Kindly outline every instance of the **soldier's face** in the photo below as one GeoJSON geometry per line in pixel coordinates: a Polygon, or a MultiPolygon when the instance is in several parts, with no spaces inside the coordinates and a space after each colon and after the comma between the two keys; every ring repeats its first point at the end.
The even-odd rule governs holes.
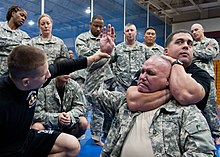
{"type": "Polygon", "coordinates": [[[137,40],[136,39],[137,31],[135,26],[133,25],[129,26],[126,26],[125,29],[124,33],[125,35],[126,40],[130,42],[133,41],[137,40]]]}
{"type": "Polygon", "coordinates": [[[191,31],[192,35],[195,41],[199,41],[203,38],[204,32],[204,31],[201,25],[195,24],[193,26],[192,24],[191,31]]]}
{"type": "Polygon", "coordinates": [[[47,35],[51,35],[52,29],[52,22],[49,17],[42,17],[39,22],[39,27],[41,31],[42,35],[49,36],[47,35]]]}
{"type": "Polygon", "coordinates": [[[170,69],[169,69],[165,66],[162,65],[158,59],[158,61],[151,58],[144,62],[144,63],[142,67],[140,76],[138,82],[138,90],[139,92],[146,93],[158,91],[162,89],[165,89],[169,84],[168,80],[169,74],[170,69]]]}
{"type": "Polygon", "coordinates": [[[145,32],[144,37],[146,43],[151,45],[154,44],[154,43],[156,39],[156,33],[153,29],[149,29],[145,32]]]}
{"type": "Polygon", "coordinates": [[[179,60],[184,63],[185,68],[186,67],[190,65],[192,61],[193,53],[193,39],[191,35],[187,33],[178,33],[173,36],[172,40],[169,44],[164,50],[165,55],[167,55],[174,58],[179,60]]]}
{"type": "Polygon", "coordinates": [[[92,22],[90,22],[90,30],[92,34],[96,37],[98,37],[99,36],[101,32],[103,27],[104,27],[104,21],[102,20],[96,19],[92,22]]]}
{"type": "Polygon", "coordinates": [[[15,12],[17,11],[12,12],[12,16],[10,20],[13,20],[14,25],[18,28],[19,27],[23,25],[27,17],[27,13],[24,11],[20,10],[20,11],[15,12]]]}

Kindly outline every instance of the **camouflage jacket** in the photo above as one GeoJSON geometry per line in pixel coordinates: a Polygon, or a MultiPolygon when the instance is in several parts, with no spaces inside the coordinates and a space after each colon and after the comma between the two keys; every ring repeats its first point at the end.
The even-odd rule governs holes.
{"type": "Polygon", "coordinates": [[[153,54],[147,46],[137,41],[135,45],[130,47],[131,46],[127,46],[125,42],[123,42],[117,45],[114,50],[112,57],[113,71],[115,75],[118,86],[120,88],[122,88],[118,90],[124,92],[130,85],[136,73],[141,67],[145,60],[149,58],[153,54]]]}
{"type": "MultiPolygon", "coordinates": [[[[90,31],[87,32],[82,33],[76,38],[75,43],[75,48],[76,52],[80,58],[81,57],[83,56],[86,57],[93,55],[97,51],[100,49],[100,37],[94,37],[90,31]]],[[[75,78],[80,77],[84,79],[86,79],[86,77],[88,74],[88,70],[86,69],[84,70],[79,70],[75,72],[74,73],[75,76],[72,76],[75,78]]],[[[110,65],[108,65],[107,67],[106,65],[105,71],[106,75],[105,76],[105,80],[107,80],[113,78],[114,76],[110,67],[110,65]]],[[[102,59],[96,64],[98,64],[102,62],[106,59],[102,59]]]]}
{"type": "Polygon", "coordinates": [[[71,115],[72,123],[73,124],[75,124],[80,116],[83,116],[85,113],[85,106],[86,102],[84,94],[81,88],[80,87],[74,80],[70,79],[65,88],[64,93],[63,99],[62,103],[55,84],[55,79],[54,79],[45,87],[40,89],[38,95],[38,100],[35,111],[34,121],[39,121],[43,123],[44,125],[51,126],[52,124],[52,129],[59,129],[58,120],[58,113],[65,112],[69,113],[71,115]]]}
{"type": "MultiPolygon", "coordinates": [[[[186,106],[182,106],[178,104],[175,100],[171,100],[166,104],[159,108],[158,109],[155,114],[150,127],[149,132],[154,155],[159,157],[185,157],[189,156],[194,157],[209,157],[213,156],[213,152],[215,148],[209,128],[208,124],[202,114],[195,105],[186,106]]],[[[116,95],[121,95],[117,93],[106,91],[106,89],[104,93],[99,90],[98,99],[99,108],[106,113],[111,113],[115,117],[107,138],[103,147],[102,152],[102,157],[119,157],[123,147],[123,143],[124,143],[129,132],[133,126],[137,117],[142,113],[140,112],[132,112],[128,109],[126,99],[116,95]]]]}
{"type": "MultiPolygon", "coordinates": [[[[206,121],[201,112],[195,105],[183,106],[179,105],[175,100],[170,100],[170,101],[156,110],[154,117],[150,126],[149,132],[152,146],[155,156],[162,157],[189,157],[187,156],[196,157],[209,157],[213,156],[213,151],[215,148],[209,127],[206,121]]],[[[129,132],[133,126],[137,118],[142,112],[132,112],[128,109],[125,94],[120,92],[115,91],[111,91],[105,90],[103,83],[103,68],[100,68],[90,73],[87,78],[89,83],[90,84],[86,84],[87,89],[86,94],[89,101],[92,99],[100,110],[107,114],[114,119],[110,130],[104,146],[102,150],[102,157],[119,157],[124,143],[129,132]]]]}
{"type": "Polygon", "coordinates": [[[207,71],[214,80],[215,78],[214,70],[213,59],[218,55],[219,51],[219,47],[218,43],[215,39],[207,38],[206,37],[201,41],[194,41],[193,46],[194,53],[193,51],[194,57],[193,62],[199,67],[202,69],[207,71]]]}
{"type": "Polygon", "coordinates": [[[50,38],[42,38],[39,36],[32,38],[29,43],[29,45],[34,46],[41,49],[46,53],[48,58],[48,62],[49,64],[53,64],[54,60],[58,57],[62,56],[69,57],[68,51],[66,46],[63,41],[63,40],[57,37],[53,36],[50,38]]]}
{"type": "Polygon", "coordinates": [[[154,53],[154,55],[162,55],[164,51],[164,48],[161,46],[155,43],[154,42],[154,46],[150,48],[154,53]]]}
{"type": "Polygon", "coordinates": [[[22,44],[26,44],[30,39],[29,35],[25,32],[19,29],[13,30],[8,26],[7,22],[0,22],[0,57],[0,75],[4,73],[8,70],[7,65],[7,57],[12,50],[17,46],[22,44]]]}

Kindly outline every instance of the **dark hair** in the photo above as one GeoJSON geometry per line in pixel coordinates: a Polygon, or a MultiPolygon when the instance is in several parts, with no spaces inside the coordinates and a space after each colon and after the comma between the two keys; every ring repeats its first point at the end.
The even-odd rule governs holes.
{"type": "Polygon", "coordinates": [[[11,6],[8,10],[6,16],[6,20],[9,21],[10,20],[12,16],[12,12],[16,12],[21,11],[25,12],[27,15],[27,12],[22,8],[18,6],[11,6]]]}
{"type": "Polygon", "coordinates": [[[65,60],[69,59],[68,58],[64,56],[60,56],[56,58],[55,57],[54,64],[56,64],[58,62],[65,60]]]}
{"type": "MultiPolygon", "coordinates": [[[[179,29],[181,30],[178,30],[172,33],[167,37],[164,47],[167,47],[170,43],[172,40],[174,35],[177,34],[182,33],[186,33],[192,36],[192,35],[190,31],[183,29],[179,29]]],[[[194,37],[192,37],[192,38],[193,38],[194,37]]]]}
{"type": "Polygon", "coordinates": [[[35,71],[38,67],[42,66],[47,62],[47,58],[46,53],[42,50],[38,48],[31,46],[24,45],[20,45],[20,46],[15,47],[11,52],[8,57],[8,69],[10,74],[13,79],[19,79],[25,76],[26,75],[31,75],[29,74],[35,71]]]}
{"type": "Polygon", "coordinates": [[[94,22],[94,20],[98,19],[99,20],[103,20],[104,22],[104,18],[100,15],[96,15],[92,17],[92,22],[94,22]]]}
{"type": "Polygon", "coordinates": [[[156,33],[156,29],[152,26],[148,26],[150,27],[147,27],[144,33],[146,33],[147,30],[151,29],[155,31],[156,33]]]}

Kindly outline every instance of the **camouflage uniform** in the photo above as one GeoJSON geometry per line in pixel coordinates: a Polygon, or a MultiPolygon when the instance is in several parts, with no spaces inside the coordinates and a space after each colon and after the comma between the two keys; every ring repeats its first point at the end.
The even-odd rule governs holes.
{"type": "Polygon", "coordinates": [[[215,81],[214,83],[215,78],[214,67],[213,63],[213,59],[218,55],[219,51],[219,47],[218,43],[215,39],[207,38],[206,37],[201,41],[194,41],[193,47],[194,51],[194,57],[193,61],[196,65],[202,69],[207,71],[211,77],[212,78],[211,80],[209,97],[207,103],[207,104],[204,110],[204,114],[207,120],[209,125],[212,132],[213,137],[220,137],[220,125],[217,117],[216,108],[216,94],[215,81]]]}
{"type": "Polygon", "coordinates": [[[26,44],[30,39],[30,38],[27,33],[19,29],[13,30],[8,26],[7,22],[0,22],[0,57],[0,75],[1,75],[8,71],[7,60],[7,58],[10,52],[17,46],[22,44],[26,44]]]}
{"type": "Polygon", "coordinates": [[[141,67],[145,60],[147,59],[153,54],[147,46],[140,42],[136,41],[136,44],[133,46],[129,46],[124,42],[118,44],[114,50],[112,57],[112,63],[113,71],[115,75],[116,82],[116,86],[115,90],[122,92],[125,92],[130,85],[136,73],[141,67]]]}
{"type": "MultiPolygon", "coordinates": [[[[91,135],[92,139],[99,141],[101,140],[103,130],[106,134],[107,133],[109,129],[111,124],[111,120],[110,118],[105,116],[102,112],[95,107],[94,106],[94,102],[90,102],[91,104],[91,123],[90,121],[91,135]]],[[[96,37],[92,35],[91,31],[89,31],[79,35],[76,39],[75,44],[75,50],[79,57],[85,56],[87,57],[93,55],[99,48],[100,50],[100,37],[96,37]]],[[[82,84],[83,84],[88,74],[88,69],[84,69],[86,70],[81,70],[74,72],[72,76],[73,79],[78,81],[82,84]]],[[[111,87],[112,81],[114,77],[109,64],[108,64],[105,69],[105,82],[106,88],[110,89],[111,87]]],[[[102,64],[102,62],[107,62],[105,61],[107,60],[103,59],[96,63],[95,64],[102,64]]]]}
{"type": "MultiPolygon", "coordinates": [[[[168,156],[179,157],[184,157],[188,156],[197,157],[205,156],[209,157],[214,156],[213,152],[215,148],[208,125],[205,119],[198,108],[194,105],[184,106],[179,105],[176,100],[171,100],[159,108],[158,108],[154,115],[152,122],[150,126],[149,131],[151,143],[155,157],[157,156],[164,157],[168,156]]],[[[142,112],[132,112],[128,109],[126,100],[125,96],[121,93],[114,91],[113,92],[103,89],[102,84],[103,80],[102,69],[102,68],[93,72],[87,79],[96,78],[94,81],[87,85],[87,93],[88,97],[94,101],[97,101],[98,107],[105,112],[114,117],[114,120],[110,130],[104,146],[102,150],[102,157],[119,157],[121,153],[124,143],[129,132],[134,125],[136,119],[142,112]]]]}
{"type": "Polygon", "coordinates": [[[85,112],[85,103],[86,103],[84,94],[78,83],[71,79],[69,81],[65,87],[62,103],[55,84],[55,79],[54,79],[45,87],[40,89],[38,95],[38,100],[39,100],[36,106],[34,118],[34,122],[38,121],[39,122],[43,123],[47,128],[50,128],[56,130],[62,131],[62,127],[59,125],[58,120],[58,113],[65,112],[71,115],[72,123],[72,125],[76,124],[79,120],[79,116],[84,116],[85,112]]]}
{"type": "Polygon", "coordinates": [[[53,64],[54,61],[57,57],[64,56],[69,58],[69,56],[67,48],[62,39],[61,39],[57,37],[53,36],[50,38],[43,38],[39,36],[32,38],[29,43],[29,45],[34,46],[41,49],[46,53],[48,58],[48,62],[49,64],[53,64]]]}
{"type": "Polygon", "coordinates": [[[154,52],[155,55],[159,55],[163,54],[164,50],[165,49],[161,46],[155,43],[154,42],[154,46],[149,48],[150,49],[154,52]]]}

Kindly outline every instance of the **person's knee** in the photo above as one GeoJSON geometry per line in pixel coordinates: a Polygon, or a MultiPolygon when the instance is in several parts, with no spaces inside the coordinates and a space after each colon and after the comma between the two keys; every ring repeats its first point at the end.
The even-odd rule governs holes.
{"type": "Polygon", "coordinates": [[[80,144],[76,137],[73,136],[65,133],[61,133],[58,137],[57,141],[56,142],[56,146],[58,146],[61,151],[62,154],[65,154],[65,157],[74,157],[78,155],[80,151],[80,144]]]}
{"type": "Polygon", "coordinates": [[[86,130],[88,126],[88,122],[86,118],[82,116],[78,119],[81,119],[79,121],[81,130],[86,130]]]}
{"type": "Polygon", "coordinates": [[[73,136],[69,137],[68,138],[69,144],[66,149],[67,150],[69,150],[69,152],[67,152],[67,155],[71,156],[69,157],[74,157],[78,155],[80,151],[80,144],[77,138],[73,136]]]}
{"type": "Polygon", "coordinates": [[[45,128],[42,123],[38,122],[34,123],[31,127],[32,129],[39,130],[45,130],[45,128]]]}

